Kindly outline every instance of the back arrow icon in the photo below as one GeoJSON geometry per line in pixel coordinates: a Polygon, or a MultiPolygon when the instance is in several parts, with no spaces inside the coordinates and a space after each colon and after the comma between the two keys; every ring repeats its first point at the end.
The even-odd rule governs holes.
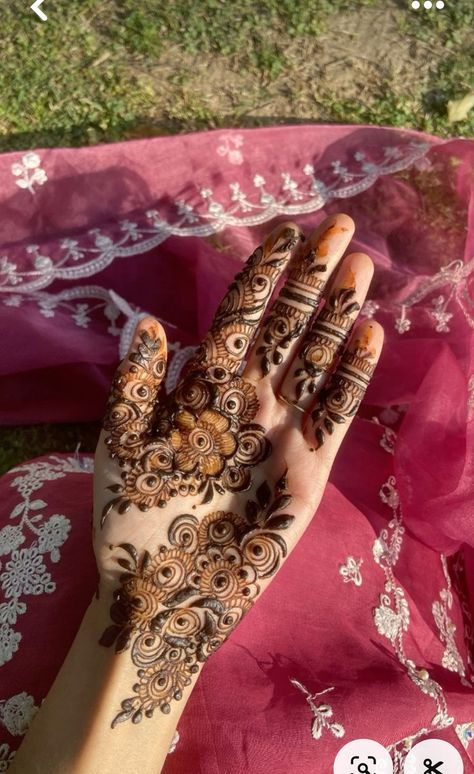
{"type": "Polygon", "coordinates": [[[41,9],[40,11],[40,7],[44,1],[45,0],[35,0],[35,1],[30,7],[39,17],[42,21],[46,21],[48,17],[47,16],[41,9]]]}

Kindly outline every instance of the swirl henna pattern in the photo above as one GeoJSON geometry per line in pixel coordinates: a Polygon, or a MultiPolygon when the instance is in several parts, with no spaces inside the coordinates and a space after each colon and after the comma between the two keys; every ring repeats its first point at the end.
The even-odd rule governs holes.
{"type": "Polygon", "coordinates": [[[311,415],[314,425],[314,433],[318,448],[324,444],[326,435],[333,433],[335,424],[342,424],[355,415],[363,398],[376,365],[376,350],[370,346],[370,323],[367,327],[367,332],[354,339],[346,351],[336,372],[326,386],[322,388],[318,395],[317,403],[311,415]]]}
{"type": "Polygon", "coordinates": [[[287,546],[281,534],[293,521],[295,517],[282,512],[291,502],[285,473],[276,484],[273,495],[267,481],[258,486],[255,500],[247,500],[245,516],[223,511],[210,512],[201,521],[191,514],[183,514],[173,520],[168,531],[168,545],[160,545],[154,555],[144,550],[140,556],[133,545],[125,543],[118,546],[129,556],[116,560],[125,571],[120,577],[121,587],[115,591],[110,612],[113,624],[104,631],[99,642],[107,648],[115,644],[115,652],[130,650],[139,680],[133,687],[134,695],[121,702],[121,710],[112,721],[111,727],[129,719],[138,724],[145,716],[150,718],[158,707],[165,714],[170,712],[172,702],[182,699],[184,688],[190,684],[199,667],[224,641],[251,607],[260,590],[258,582],[273,575],[287,553],[287,546]]]}
{"type": "Polygon", "coordinates": [[[211,328],[195,355],[187,365],[182,379],[175,390],[156,405],[158,388],[165,370],[164,344],[157,335],[142,333],[138,350],[129,356],[131,364],[126,372],[119,371],[115,378],[104,426],[109,435],[105,441],[111,457],[116,458],[123,469],[121,483],[109,487],[117,496],[107,503],[102,513],[101,526],[113,508],[124,514],[134,504],[143,512],[155,506],[164,507],[173,496],[203,494],[202,503],[209,503],[215,494],[247,490],[251,484],[250,468],[267,458],[271,450],[264,427],[254,422],[259,406],[256,390],[251,382],[240,377],[238,372],[278,278],[300,237],[297,227],[286,226],[274,232],[256,249],[230,286],[217,311],[211,328]]]}
{"type": "Polygon", "coordinates": [[[340,287],[334,290],[309,331],[297,360],[298,367],[294,370],[296,398],[300,399],[305,393],[311,395],[315,393],[325,376],[334,364],[346,343],[354,318],[354,313],[360,311],[360,304],[355,300],[355,279],[352,273],[350,287],[340,287]]]}

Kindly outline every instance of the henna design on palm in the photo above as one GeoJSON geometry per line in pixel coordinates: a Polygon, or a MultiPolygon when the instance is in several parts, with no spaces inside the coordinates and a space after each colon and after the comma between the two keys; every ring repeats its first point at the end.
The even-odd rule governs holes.
{"type": "Polygon", "coordinates": [[[244,515],[222,511],[211,512],[199,521],[194,515],[183,514],[173,520],[168,531],[168,545],[160,545],[153,556],[146,550],[139,554],[131,543],[119,544],[128,557],[116,560],[125,571],[120,577],[120,588],[116,590],[110,612],[113,623],[103,633],[99,643],[106,647],[115,646],[115,652],[130,650],[139,680],[133,687],[134,695],[121,702],[121,709],[112,722],[111,727],[129,719],[138,724],[144,716],[151,717],[156,709],[169,714],[172,701],[179,701],[200,666],[225,640],[252,606],[260,591],[259,581],[274,575],[287,552],[286,543],[281,534],[294,520],[293,516],[282,512],[291,502],[285,473],[276,484],[273,495],[267,481],[258,486],[255,500],[248,500],[244,515]]]}
{"type": "Polygon", "coordinates": [[[242,360],[252,340],[277,280],[300,236],[296,227],[287,226],[256,249],[230,286],[217,311],[211,328],[195,355],[187,365],[182,379],[175,390],[155,405],[159,385],[165,370],[164,348],[158,334],[142,333],[138,350],[129,357],[131,364],[126,372],[119,371],[114,381],[104,428],[109,434],[105,441],[111,457],[116,458],[122,468],[121,483],[109,487],[116,496],[103,508],[101,526],[114,507],[123,515],[134,504],[144,513],[154,506],[163,507],[176,495],[202,495],[202,503],[209,503],[216,493],[244,491],[251,486],[251,468],[266,459],[271,451],[265,428],[254,421],[260,406],[254,384],[238,375],[242,360]]]}

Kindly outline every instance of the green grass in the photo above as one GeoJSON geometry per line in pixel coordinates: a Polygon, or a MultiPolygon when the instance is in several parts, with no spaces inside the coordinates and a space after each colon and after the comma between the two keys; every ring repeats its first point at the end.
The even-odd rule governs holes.
{"type": "MultiPolygon", "coordinates": [[[[278,122],[319,121],[404,126],[448,136],[473,136],[474,111],[463,121],[449,126],[446,103],[474,90],[474,5],[471,0],[447,0],[443,12],[411,11],[408,0],[253,0],[178,0],[163,3],[147,0],[46,0],[43,7],[50,18],[42,24],[22,0],[14,0],[2,9],[0,32],[0,151],[64,145],[73,146],[230,125],[255,126],[278,122]],[[328,33],[332,32],[343,46],[352,45],[352,66],[357,67],[359,14],[370,13],[390,14],[393,35],[401,42],[409,40],[416,53],[410,83],[388,70],[383,60],[362,72],[363,92],[347,78],[345,84],[335,84],[319,65],[328,59],[328,33]],[[353,41],[345,27],[357,30],[353,41]]],[[[80,440],[84,450],[93,451],[98,425],[48,425],[0,430],[0,470],[5,470],[24,459],[53,450],[73,451],[80,440]]],[[[365,40],[361,36],[361,63],[371,58],[371,43],[376,27],[365,40]]]]}
{"type": "Polygon", "coordinates": [[[44,454],[59,452],[73,452],[79,447],[80,452],[94,452],[100,430],[99,423],[82,423],[80,424],[68,424],[54,425],[50,424],[12,427],[3,427],[0,431],[0,475],[22,462],[44,454]]]}
{"type": "Polygon", "coordinates": [[[50,18],[42,24],[21,0],[17,0],[1,13],[0,41],[2,60],[0,71],[0,150],[20,149],[38,146],[75,145],[239,123],[252,126],[271,122],[269,117],[248,116],[247,91],[236,88],[231,95],[233,110],[223,109],[217,87],[211,97],[193,83],[193,63],[218,58],[224,70],[248,73],[248,83],[260,94],[273,100],[272,84],[283,82],[283,91],[318,92],[303,114],[294,113],[293,120],[351,121],[368,121],[379,124],[403,125],[444,134],[470,135],[474,128],[473,118],[449,127],[446,110],[448,99],[458,98],[474,87],[472,34],[474,15],[472,0],[449,1],[442,12],[414,12],[404,6],[405,0],[300,0],[233,0],[177,0],[171,3],[157,3],[145,0],[69,0],[44,6],[50,18]],[[294,41],[317,40],[344,14],[358,14],[364,6],[395,12],[400,35],[424,42],[436,52],[432,68],[414,93],[404,91],[403,84],[375,77],[369,93],[361,103],[356,93],[342,97],[317,83],[309,68],[300,78],[294,41]],[[174,79],[189,81],[189,88],[172,90],[174,79]],[[163,70],[164,60],[176,64],[163,70]]]}

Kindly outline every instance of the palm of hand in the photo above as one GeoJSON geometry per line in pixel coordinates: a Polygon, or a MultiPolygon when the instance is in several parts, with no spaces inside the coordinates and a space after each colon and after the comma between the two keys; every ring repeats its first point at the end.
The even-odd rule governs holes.
{"type": "MultiPolygon", "coordinates": [[[[346,281],[336,285],[325,316],[308,326],[324,286],[329,262],[321,263],[321,245],[338,235],[334,225],[317,234],[317,248],[300,255],[251,350],[251,344],[277,279],[298,242],[298,229],[288,224],[276,230],[253,254],[219,306],[213,326],[174,392],[157,400],[166,365],[164,333],[156,321],[145,319],[136,331],[135,347],[117,373],[105,424],[96,455],[95,504],[98,529],[94,530],[94,546],[103,585],[113,592],[112,623],[103,634],[100,644],[122,651],[130,649],[140,681],[111,724],[152,715],[157,707],[169,713],[171,702],[180,699],[200,665],[216,650],[240,621],[304,531],[321,498],[335,450],[342,439],[342,425],[354,415],[375,362],[375,349],[369,346],[367,331],[342,361],[343,371],[326,384],[327,375],[337,362],[359,305],[355,300],[358,291],[346,281]],[[285,388],[283,404],[275,388],[285,372],[285,388]],[[246,367],[242,370],[243,358],[250,349],[246,367]]],[[[336,263],[341,247],[333,252],[336,263]]]]}

